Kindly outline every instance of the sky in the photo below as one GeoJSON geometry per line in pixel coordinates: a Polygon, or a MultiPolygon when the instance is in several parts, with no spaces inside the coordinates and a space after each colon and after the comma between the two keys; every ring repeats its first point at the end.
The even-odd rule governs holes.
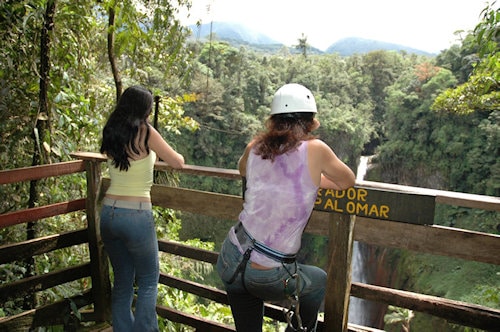
{"type": "Polygon", "coordinates": [[[456,30],[471,31],[480,20],[480,14],[487,4],[487,0],[319,0],[193,0],[193,5],[188,18],[184,11],[178,18],[186,25],[194,24],[199,19],[202,23],[219,22],[236,22],[289,46],[295,45],[303,33],[307,38],[308,44],[321,50],[325,50],[333,43],[343,38],[354,37],[370,39],[402,45],[433,53],[438,53],[456,43],[459,37],[454,34],[456,30]]]}

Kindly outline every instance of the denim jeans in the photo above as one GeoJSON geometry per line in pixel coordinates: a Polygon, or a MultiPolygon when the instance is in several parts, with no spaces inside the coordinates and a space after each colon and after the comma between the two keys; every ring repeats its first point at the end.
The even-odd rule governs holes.
{"type": "Polygon", "coordinates": [[[112,319],[113,331],[118,332],[139,331],[143,332],[158,331],[158,322],[156,312],[157,291],[159,276],[158,245],[152,210],[140,210],[103,205],[101,212],[100,228],[104,247],[108,254],[114,273],[114,281],[112,293],[112,319]],[[134,280],[137,285],[137,300],[135,306],[135,312],[131,311],[134,294],[134,280]]]}
{"type": "MultiPolygon", "coordinates": [[[[299,297],[299,312],[303,327],[307,327],[307,331],[316,331],[318,313],[325,294],[326,282],[326,272],[317,267],[295,263],[287,264],[267,270],[254,269],[248,261],[244,273],[240,273],[232,283],[230,281],[243,257],[236,245],[226,238],[221,249],[216,266],[218,272],[225,286],[237,332],[258,332],[262,331],[264,307],[264,301],[280,301],[285,300],[297,290],[299,297]],[[290,276],[296,273],[299,278],[290,276]]],[[[298,324],[294,318],[293,323],[296,328],[298,324]]]]}

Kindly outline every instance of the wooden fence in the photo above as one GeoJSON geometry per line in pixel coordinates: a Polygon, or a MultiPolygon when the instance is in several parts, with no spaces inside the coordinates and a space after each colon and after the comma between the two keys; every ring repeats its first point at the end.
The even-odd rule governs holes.
{"type": "MultiPolygon", "coordinates": [[[[391,248],[398,248],[486,263],[500,265],[500,236],[496,235],[433,225],[433,203],[447,204],[496,211],[500,211],[500,198],[440,191],[370,182],[358,182],[348,198],[348,193],[323,192],[318,198],[317,205],[306,230],[310,233],[329,237],[329,266],[324,318],[319,325],[326,331],[376,331],[371,328],[347,323],[350,296],[409,309],[443,318],[461,325],[494,331],[500,328],[500,310],[448,299],[351,281],[351,265],[353,241],[391,248]],[[418,207],[414,220],[407,220],[409,215],[401,208],[408,199],[418,207]]],[[[82,172],[86,172],[87,186],[86,197],[39,207],[0,214],[0,229],[76,211],[86,211],[88,224],[86,228],[0,246],[0,264],[15,262],[63,248],[84,244],[89,244],[89,257],[86,263],[0,285],[0,302],[49,289],[57,285],[83,278],[91,278],[92,287],[81,294],[12,316],[0,318],[0,331],[27,331],[40,326],[64,325],[66,330],[79,330],[79,322],[103,322],[110,319],[110,283],[108,262],[99,237],[98,203],[110,181],[101,175],[101,164],[105,159],[99,154],[82,152],[72,155],[80,160],[50,165],[0,171],[0,184],[16,183],[82,172]]],[[[153,205],[228,220],[236,220],[242,205],[242,197],[154,184],[152,191],[153,205]]],[[[162,272],[160,276],[160,284],[179,289],[222,304],[228,304],[225,292],[210,286],[175,277],[162,272]]],[[[234,327],[218,323],[164,306],[157,306],[157,312],[161,317],[193,327],[199,331],[234,331],[234,327]]],[[[159,239],[159,251],[213,264],[217,261],[217,253],[159,239]]],[[[189,165],[181,172],[196,175],[240,179],[237,171],[189,165]]],[[[265,309],[266,316],[283,322],[282,308],[268,304],[265,309]]],[[[168,170],[169,166],[159,161],[154,167],[158,170],[168,170]]]]}

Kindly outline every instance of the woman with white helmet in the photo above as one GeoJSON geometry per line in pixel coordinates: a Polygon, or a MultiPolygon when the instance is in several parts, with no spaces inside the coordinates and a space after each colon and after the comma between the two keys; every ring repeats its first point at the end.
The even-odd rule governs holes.
{"type": "Polygon", "coordinates": [[[326,284],[326,272],[318,267],[296,263],[295,257],[300,248],[302,234],[312,211],[319,187],[329,189],[344,190],[354,185],[355,176],[351,169],[340,160],[328,145],[313,136],[311,132],[320,126],[315,116],[317,110],[314,97],[308,89],[298,84],[285,84],[275,93],[271,106],[271,113],[267,123],[267,130],[254,138],[248,145],[238,164],[240,173],[246,181],[243,210],[240,214],[238,223],[231,228],[222,246],[217,263],[217,270],[225,286],[235,323],[237,332],[249,332],[262,331],[264,301],[279,301],[291,298],[297,312],[289,312],[287,316],[290,320],[287,331],[316,331],[317,315],[324,296],[326,284]]]}

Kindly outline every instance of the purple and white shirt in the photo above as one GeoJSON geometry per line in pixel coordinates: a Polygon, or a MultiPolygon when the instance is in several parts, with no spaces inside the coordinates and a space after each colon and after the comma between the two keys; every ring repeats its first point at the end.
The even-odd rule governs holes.
{"type": "MultiPolygon", "coordinates": [[[[246,175],[247,185],[243,210],[239,215],[239,219],[250,235],[262,243],[285,254],[296,254],[300,248],[302,234],[311,214],[317,195],[318,187],[312,181],[308,165],[308,141],[303,141],[296,150],[277,156],[273,162],[263,159],[252,150],[249,155],[246,167],[246,175]]],[[[251,261],[264,266],[273,267],[281,264],[253,250],[251,257],[251,261]]],[[[232,242],[237,245],[242,253],[242,251],[232,227],[228,235],[232,242]]]]}

